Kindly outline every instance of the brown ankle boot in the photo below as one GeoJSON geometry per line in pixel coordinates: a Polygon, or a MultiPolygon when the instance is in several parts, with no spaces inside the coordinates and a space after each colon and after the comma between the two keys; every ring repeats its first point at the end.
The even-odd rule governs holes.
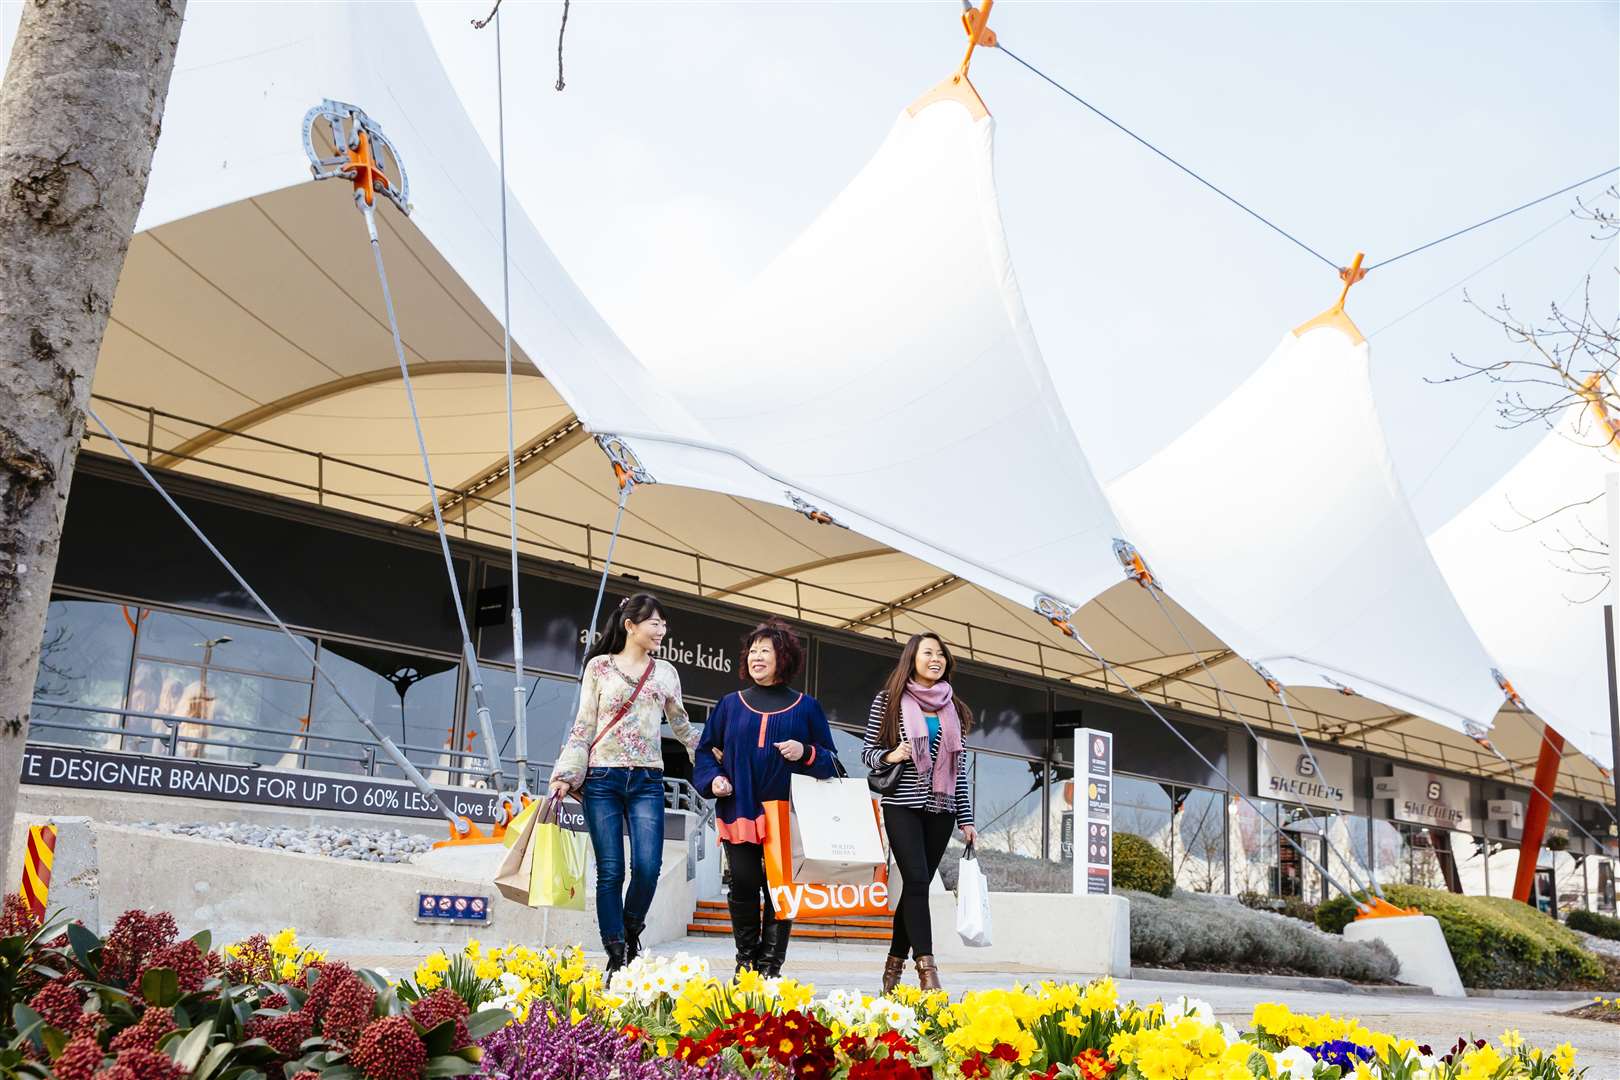
{"type": "Polygon", "coordinates": [[[916,957],[915,964],[921,988],[924,992],[942,989],[938,976],[937,966],[932,955],[925,955],[916,957]]]}
{"type": "Polygon", "coordinates": [[[894,991],[902,980],[906,958],[890,955],[885,958],[882,980],[882,995],[887,995],[894,991]]]}

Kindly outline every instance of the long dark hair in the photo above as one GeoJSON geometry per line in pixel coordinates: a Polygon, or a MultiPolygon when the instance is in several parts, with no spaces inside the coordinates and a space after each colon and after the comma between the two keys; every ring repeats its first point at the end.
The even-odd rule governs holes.
{"type": "MultiPolygon", "coordinates": [[[[936,643],[944,655],[945,667],[943,681],[950,682],[954,674],[955,666],[954,656],[942,638],[936,633],[925,631],[912,636],[905,646],[895,668],[886,681],[883,691],[886,695],[885,711],[880,729],[879,741],[882,746],[897,746],[901,740],[901,703],[907,684],[915,675],[916,656],[923,641],[930,640],[936,643]]],[[[953,701],[964,737],[971,731],[973,723],[972,710],[953,690],[953,701]]]]}
{"type": "Polygon", "coordinates": [[[585,658],[586,662],[603,655],[616,655],[626,647],[628,638],[625,622],[640,623],[654,617],[665,617],[658,599],[649,593],[639,592],[625,598],[608,614],[607,626],[588,650],[585,658]]]}

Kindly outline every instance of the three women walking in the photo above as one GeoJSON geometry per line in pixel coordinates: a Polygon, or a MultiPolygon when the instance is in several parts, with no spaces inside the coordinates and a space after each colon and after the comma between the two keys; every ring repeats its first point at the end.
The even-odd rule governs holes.
{"type": "Polygon", "coordinates": [[[882,988],[886,994],[899,985],[908,956],[914,959],[920,985],[924,990],[941,988],[934,954],[928,892],[954,830],[960,829],[969,848],[977,838],[963,740],[972,727],[972,710],[954,694],[950,682],[955,669],[954,658],[938,635],[923,632],[910,638],[884,687],[873,699],[861,757],[872,772],[897,764],[902,769],[899,784],[880,800],[892,858],[903,879],[889,952],[883,971],[882,988]]]}
{"type": "MultiPolygon", "coordinates": [[[[580,796],[596,861],[596,910],[610,975],[636,957],[661,870],[664,806],[661,728],[666,721],[694,759],[694,783],[701,794],[716,801],[717,829],[731,872],[729,904],[739,972],[750,968],[770,978],[781,974],[793,923],[777,917],[766,874],[767,802],[789,799],[794,774],[827,780],[838,770],[832,733],[820,703],[792,685],[803,669],[804,646],[786,622],[772,618],[756,626],[743,641],[742,689],[725,696],[711,711],[700,741],[688,720],[675,667],[655,657],[668,629],[663,612],[654,596],[640,592],[620,602],[608,629],[590,649],[584,666],[579,708],[551,776],[551,797],[580,796]],[[627,830],[630,850],[628,892],[624,849],[627,830]]],[[[861,758],[870,771],[899,767],[900,778],[880,800],[891,854],[902,884],[881,985],[885,994],[899,985],[907,958],[913,959],[922,988],[939,989],[929,908],[929,887],[956,828],[970,847],[976,838],[964,740],[974,717],[950,686],[955,660],[937,634],[912,636],[870,710],[861,758]]]]}
{"type": "Polygon", "coordinates": [[[550,790],[553,800],[576,794],[581,798],[596,862],[596,906],[599,928],[610,974],[636,957],[661,870],[664,836],[664,795],[661,729],[666,720],[690,755],[698,739],[684,708],[678,672],[669,662],[655,658],[668,627],[657,599],[640,592],[621,601],[608,628],[586,654],[578,712],[551,775],[550,790]],[[629,889],[625,891],[624,837],[628,827],[630,842],[629,889]]]}
{"type": "Polygon", "coordinates": [[[770,895],[765,866],[765,845],[768,838],[764,802],[789,799],[795,773],[822,779],[833,777],[836,761],[830,728],[819,702],[791,685],[803,668],[804,649],[797,635],[783,622],[772,618],[754,628],[744,640],[743,689],[725,696],[711,712],[697,751],[693,780],[700,793],[716,801],[717,829],[732,874],[728,903],[735,942],[737,970],[753,969],[770,978],[781,974],[793,923],[778,918],[770,895]]]}

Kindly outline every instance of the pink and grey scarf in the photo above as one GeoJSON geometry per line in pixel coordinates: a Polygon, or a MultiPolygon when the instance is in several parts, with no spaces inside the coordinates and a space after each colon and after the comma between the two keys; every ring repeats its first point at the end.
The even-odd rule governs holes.
{"type": "Polygon", "coordinates": [[[931,778],[928,810],[948,813],[954,811],[955,784],[962,750],[962,733],[951,686],[943,680],[928,688],[910,679],[902,696],[901,713],[905,736],[912,748],[912,761],[919,774],[931,778]],[[940,741],[937,755],[930,753],[930,737],[926,718],[935,714],[940,720],[940,741]]]}

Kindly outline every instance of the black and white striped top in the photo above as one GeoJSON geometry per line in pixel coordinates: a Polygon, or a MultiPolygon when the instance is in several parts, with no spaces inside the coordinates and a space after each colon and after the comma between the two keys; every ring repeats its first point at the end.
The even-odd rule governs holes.
{"type": "MultiPolygon", "coordinates": [[[[896,747],[880,745],[880,734],[888,699],[887,691],[880,691],[875,698],[868,718],[861,757],[868,770],[878,770],[884,766],[883,757],[896,747]]],[[[917,809],[926,809],[930,793],[928,781],[919,773],[912,761],[908,760],[902,763],[902,780],[896,793],[882,797],[881,804],[917,809]]],[[[964,751],[960,756],[955,787],[954,816],[957,827],[974,825],[973,808],[968,775],[968,754],[964,751]]],[[[930,751],[937,754],[940,739],[937,735],[931,742],[930,751]]]]}

